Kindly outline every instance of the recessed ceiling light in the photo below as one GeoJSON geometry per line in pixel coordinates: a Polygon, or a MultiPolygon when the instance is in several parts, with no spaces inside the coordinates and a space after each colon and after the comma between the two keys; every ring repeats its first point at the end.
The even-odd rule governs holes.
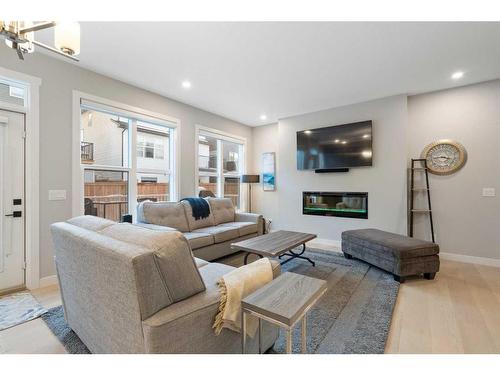
{"type": "Polygon", "coordinates": [[[364,133],[363,138],[367,139],[365,138],[369,138],[369,134],[365,134],[364,133]]]}
{"type": "Polygon", "coordinates": [[[263,113],[260,117],[261,120],[263,121],[267,119],[267,116],[264,114],[263,113]]]}
{"type": "Polygon", "coordinates": [[[361,153],[363,157],[368,158],[370,158],[372,156],[372,152],[368,150],[364,150],[366,151],[362,151],[362,153],[361,153]]]}
{"type": "Polygon", "coordinates": [[[335,139],[334,142],[334,143],[338,143],[341,141],[339,139],[335,139]]]}
{"type": "Polygon", "coordinates": [[[186,80],[182,82],[182,87],[187,89],[191,88],[191,82],[186,80]]]}
{"type": "Polygon", "coordinates": [[[347,141],[343,141],[340,143],[344,144],[347,144],[347,141]]]}
{"type": "Polygon", "coordinates": [[[464,72],[460,71],[456,71],[458,72],[453,73],[451,76],[452,79],[456,80],[460,79],[464,76],[464,72]]]}
{"type": "Polygon", "coordinates": [[[311,130],[305,130],[304,133],[306,134],[310,134],[311,132],[311,130]]]}

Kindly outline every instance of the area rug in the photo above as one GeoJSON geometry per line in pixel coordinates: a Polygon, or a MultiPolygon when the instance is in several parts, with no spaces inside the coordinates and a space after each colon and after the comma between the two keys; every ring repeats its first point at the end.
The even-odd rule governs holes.
{"type": "Polygon", "coordinates": [[[22,293],[17,293],[0,298],[0,331],[34,319],[48,311],[41,306],[31,294],[27,292],[20,292],[22,293]]]}
{"type": "MultiPolygon", "coordinates": [[[[315,268],[306,261],[297,258],[281,266],[283,272],[292,272],[327,280],[328,290],[318,303],[308,312],[307,319],[308,353],[329,354],[380,354],[384,352],[393,311],[399,289],[399,285],[390,274],[360,261],[346,259],[339,253],[314,249],[308,249],[306,254],[317,263],[315,268]]],[[[42,317],[52,331],[59,339],[69,353],[88,353],[88,350],[78,337],[66,324],[61,306],[49,310],[42,317]]],[[[285,353],[285,335],[282,331],[279,338],[272,349],[267,353],[285,353]]],[[[300,352],[300,322],[295,328],[293,334],[293,352],[300,352]]],[[[238,266],[243,263],[243,255],[237,254],[219,261],[223,263],[238,266]]]]}
{"type": "MultiPolygon", "coordinates": [[[[316,305],[309,312],[307,316],[307,347],[308,353],[328,354],[380,354],[384,353],[394,307],[399,289],[399,283],[394,280],[392,275],[361,261],[352,259],[346,259],[341,253],[308,248],[305,255],[315,261],[316,266],[312,267],[309,262],[297,258],[281,266],[283,272],[293,272],[325,280],[327,281],[328,290],[316,305]]],[[[279,339],[268,353],[284,353],[286,340],[285,331],[281,330],[279,339]]],[[[294,329],[292,334],[293,352],[299,353],[301,345],[300,322],[294,329]]],[[[233,255],[227,263],[236,266],[242,265],[242,260],[233,255]]]]}
{"type": "Polygon", "coordinates": [[[47,310],[49,311],[41,316],[50,329],[63,345],[68,353],[73,354],[90,354],[89,350],[76,334],[67,324],[64,317],[64,311],[62,306],[58,306],[47,310]]]}

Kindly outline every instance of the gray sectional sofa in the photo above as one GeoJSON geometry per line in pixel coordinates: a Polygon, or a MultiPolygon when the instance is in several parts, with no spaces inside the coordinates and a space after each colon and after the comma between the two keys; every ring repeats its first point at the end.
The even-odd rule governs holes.
{"type": "Polygon", "coordinates": [[[237,213],[230,198],[204,198],[208,201],[210,208],[210,215],[205,219],[195,220],[192,214],[192,209],[189,203],[185,201],[177,202],[152,202],[148,201],[142,202],[138,205],[137,225],[160,231],[179,231],[187,238],[195,257],[210,261],[235,252],[231,247],[231,243],[236,242],[263,234],[264,222],[262,215],[250,213],[237,213]]]}
{"type": "MultiPolygon", "coordinates": [[[[226,243],[237,238],[255,235],[259,232],[246,233],[247,227],[258,222],[258,217],[233,215],[225,204],[214,210],[212,219],[207,220],[207,224],[218,224],[195,228],[186,220],[169,217],[172,212],[185,213],[186,206],[173,205],[163,212],[160,204],[152,206],[145,204],[143,208],[147,222],[143,227],[125,223],[118,223],[91,216],[78,217],[51,226],[55,250],[55,259],[66,320],[70,326],[93,353],[241,353],[241,337],[239,333],[225,329],[217,337],[212,327],[219,305],[220,294],[216,283],[219,278],[235,268],[223,264],[213,263],[194,257],[190,247],[197,237],[192,237],[188,242],[186,233],[195,233],[213,236],[205,246],[198,247],[207,258],[228,252],[226,243]],[[174,224],[174,220],[185,229],[191,229],[183,234],[177,231],[153,227],[154,231],[144,227],[165,223],[174,224]],[[224,212],[225,217],[219,216],[218,212],[224,212]],[[226,237],[221,236],[228,231],[226,237]]],[[[263,349],[271,348],[279,335],[276,326],[263,322],[263,349]]],[[[250,350],[256,353],[258,344],[257,337],[249,340],[250,350]]],[[[280,264],[272,260],[274,278],[280,274],[280,264]]]]}

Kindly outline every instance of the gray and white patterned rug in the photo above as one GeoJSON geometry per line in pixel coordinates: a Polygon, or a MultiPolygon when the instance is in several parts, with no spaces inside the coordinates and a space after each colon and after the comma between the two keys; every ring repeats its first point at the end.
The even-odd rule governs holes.
{"type": "Polygon", "coordinates": [[[0,331],[14,326],[36,318],[47,312],[47,309],[43,308],[29,292],[20,292],[0,298],[0,331]]]}
{"type": "MultiPolygon", "coordinates": [[[[399,289],[399,283],[395,282],[392,275],[360,261],[345,259],[342,254],[309,248],[306,254],[317,263],[315,268],[306,261],[297,258],[282,266],[282,272],[293,272],[327,280],[329,290],[307,315],[308,339],[307,347],[309,353],[334,354],[347,353],[370,354],[380,354],[384,352],[394,307],[399,289]]],[[[88,353],[88,350],[78,337],[66,324],[61,306],[49,310],[42,318],[63,344],[69,353],[88,353]]],[[[219,261],[237,267],[243,263],[243,255],[237,254],[219,261]]],[[[273,348],[267,353],[284,353],[285,345],[284,333],[282,333],[273,348]]],[[[293,335],[294,352],[300,352],[300,323],[295,328],[293,335]]]]}

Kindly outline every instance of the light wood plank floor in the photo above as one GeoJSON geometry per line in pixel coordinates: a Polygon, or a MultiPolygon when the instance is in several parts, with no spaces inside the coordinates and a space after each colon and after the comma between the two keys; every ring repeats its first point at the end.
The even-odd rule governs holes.
{"type": "MultiPolygon", "coordinates": [[[[442,260],[441,270],[433,281],[418,279],[412,279],[401,285],[394,313],[386,349],[386,353],[500,353],[500,268],[490,267],[442,260]]],[[[0,353],[65,353],[64,348],[50,331],[41,319],[34,320],[0,332],[0,353]]],[[[49,308],[60,304],[59,289],[55,286],[32,291],[33,295],[45,306],[49,308]]]]}

